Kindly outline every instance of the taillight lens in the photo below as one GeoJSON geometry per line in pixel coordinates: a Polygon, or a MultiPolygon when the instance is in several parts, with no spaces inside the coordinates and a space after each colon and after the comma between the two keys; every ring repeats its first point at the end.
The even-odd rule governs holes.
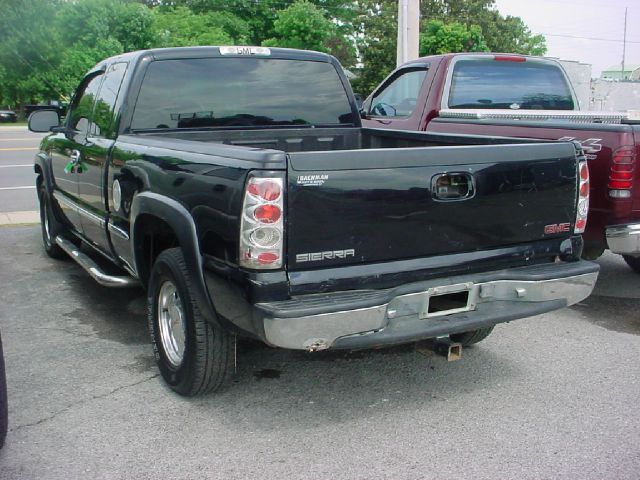
{"type": "Polygon", "coordinates": [[[255,269],[277,269],[283,266],[283,241],[284,237],[283,222],[284,203],[283,198],[283,177],[276,176],[262,177],[256,172],[249,175],[246,185],[240,225],[239,262],[240,266],[255,269]]]}
{"type": "Polygon", "coordinates": [[[578,162],[579,176],[578,201],[577,206],[576,219],[574,229],[574,233],[582,233],[585,231],[589,207],[589,172],[586,160],[578,162]]]}
{"type": "Polygon", "coordinates": [[[633,147],[621,147],[613,152],[608,184],[610,198],[630,198],[633,184],[635,161],[635,151],[633,147]]]}

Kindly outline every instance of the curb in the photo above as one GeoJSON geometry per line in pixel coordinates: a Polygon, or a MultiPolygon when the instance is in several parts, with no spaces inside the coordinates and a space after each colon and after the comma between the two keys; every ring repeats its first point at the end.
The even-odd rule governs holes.
{"type": "Polygon", "coordinates": [[[19,225],[32,225],[40,223],[40,216],[39,211],[20,211],[16,212],[0,212],[0,226],[19,225]]]}

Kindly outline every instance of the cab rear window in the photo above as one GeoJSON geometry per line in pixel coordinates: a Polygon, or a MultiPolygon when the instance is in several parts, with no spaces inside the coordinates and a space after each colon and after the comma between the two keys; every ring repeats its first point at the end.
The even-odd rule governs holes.
{"type": "Polygon", "coordinates": [[[182,59],[153,61],[147,69],[135,107],[131,128],[135,130],[171,128],[226,127],[252,127],[298,125],[327,125],[350,124],[354,122],[351,107],[344,87],[334,66],[325,62],[248,58],[206,58],[202,59],[182,59]]]}
{"type": "Polygon", "coordinates": [[[519,62],[497,61],[490,57],[482,60],[460,60],[455,63],[451,84],[448,107],[454,109],[510,109],[573,110],[575,106],[570,88],[562,72],[556,65],[532,61],[519,62]]]}

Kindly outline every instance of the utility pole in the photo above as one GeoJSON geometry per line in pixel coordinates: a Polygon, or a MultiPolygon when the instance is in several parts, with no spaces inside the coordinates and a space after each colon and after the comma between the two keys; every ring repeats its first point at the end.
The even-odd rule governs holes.
{"type": "Polygon", "coordinates": [[[398,27],[397,50],[397,66],[419,57],[419,21],[420,15],[419,0],[398,0],[398,27]]]}
{"type": "Polygon", "coordinates": [[[626,47],[626,43],[627,21],[627,12],[628,8],[626,6],[625,11],[624,31],[623,44],[622,66],[621,76],[621,80],[624,80],[625,65],[626,47]]]}

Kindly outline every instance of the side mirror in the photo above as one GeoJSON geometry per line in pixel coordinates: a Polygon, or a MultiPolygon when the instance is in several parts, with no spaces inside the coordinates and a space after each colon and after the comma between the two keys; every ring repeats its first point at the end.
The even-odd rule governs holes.
{"type": "Polygon", "coordinates": [[[358,93],[354,93],[356,104],[359,113],[361,117],[364,117],[367,113],[364,104],[364,99],[362,95],[358,93]]]}
{"type": "Polygon", "coordinates": [[[58,111],[54,110],[38,110],[30,113],[28,120],[28,127],[31,132],[49,132],[60,124],[60,119],[58,111]]]}

